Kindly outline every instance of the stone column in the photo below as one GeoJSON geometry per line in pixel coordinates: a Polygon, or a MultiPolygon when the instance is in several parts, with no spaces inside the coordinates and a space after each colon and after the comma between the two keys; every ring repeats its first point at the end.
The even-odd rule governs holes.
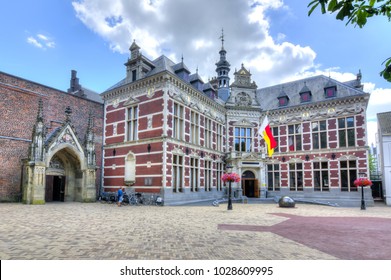
{"type": "Polygon", "coordinates": [[[23,188],[23,202],[27,204],[45,204],[45,196],[46,174],[46,167],[43,162],[39,162],[32,165],[28,165],[24,168],[26,168],[26,179],[23,188]]]}

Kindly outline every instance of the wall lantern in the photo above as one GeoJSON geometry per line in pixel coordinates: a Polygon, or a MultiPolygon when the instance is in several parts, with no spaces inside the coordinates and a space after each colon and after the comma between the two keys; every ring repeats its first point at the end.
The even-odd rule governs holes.
{"type": "Polygon", "coordinates": [[[306,161],[309,161],[309,155],[306,155],[305,158],[306,161]]]}
{"type": "Polygon", "coordinates": [[[282,162],[286,162],[284,161],[286,160],[284,156],[282,158],[282,162]]]}
{"type": "Polygon", "coordinates": [[[189,148],[187,146],[185,150],[186,155],[189,155],[189,148]]]}
{"type": "Polygon", "coordinates": [[[116,149],[113,149],[112,153],[114,158],[116,155],[116,149]]]}
{"type": "Polygon", "coordinates": [[[202,159],[204,156],[204,152],[202,150],[200,155],[202,159]]]}
{"type": "Polygon", "coordinates": [[[151,145],[149,143],[147,147],[148,153],[152,152],[151,151],[151,145]]]}
{"type": "Polygon", "coordinates": [[[333,154],[332,152],[331,157],[334,161],[336,157],[335,153],[334,152],[333,154]]]}

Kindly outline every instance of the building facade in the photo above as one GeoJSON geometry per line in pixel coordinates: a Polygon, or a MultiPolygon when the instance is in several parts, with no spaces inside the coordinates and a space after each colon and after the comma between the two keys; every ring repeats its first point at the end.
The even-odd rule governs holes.
{"type": "Polygon", "coordinates": [[[75,70],[72,72],[69,91],[65,92],[52,88],[5,73],[0,72],[0,104],[1,108],[0,137],[0,201],[23,201],[29,204],[40,204],[51,201],[95,201],[97,196],[101,180],[100,176],[101,154],[103,126],[103,102],[99,95],[80,86],[75,70]]]}
{"type": "MultiPolygon", "coordinates": [[[[217,77],[205,83],[196,71],[193,75],[183,62],[175,63],[163,55],[153,61],[142,55],[137,44],[133,43],[130,49],[130,57],[126,63],[126,77],[102,94],[104,101],[104,130],[103,165],[104,189],[112,192],[125,185],[136,191],[160,193],[167,204],[172,204],[220,198],[226,194],[226,189],[220,179],[227,163],[233,165],[234,169],[242,178],[241,182],[234,184],[235,195],[261,198],[288,195],[295,199],[350,206],[360,205],[361,196],[352,182],[359,176],[369,176],[368,159],[368,147],[366,137],[366,110],[370,94],[363,92],[360,72],[355,80],[342,83],[324,76],[318,76],[260,89],[251,78],[251,74],[242,64],[240,69],[234,71],[234,81],[230,83],[229,75],[230,69],[223,43],[219,53],[220,58],[216,65],[217,77]],[[266,115],[269,120],[278,145],[272,158],[267,156],[264,142],[259,135],[258,128],[266,115]]],[[[374,203],[369,189],[364,195],[368,205],[374,203]]]]}
{"type": "Polygon", "coordinates": [[[385,202],[389,207],[391,204],[391,112],[377,113],[378,126],[377,145],[379,153],[378,156],[379,163],[382,176],[382,183],[383,197],[385,202]]]}

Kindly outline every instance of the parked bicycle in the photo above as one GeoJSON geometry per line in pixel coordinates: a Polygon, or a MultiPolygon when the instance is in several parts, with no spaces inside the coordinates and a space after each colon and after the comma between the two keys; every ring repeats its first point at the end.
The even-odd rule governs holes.
{"type": "Polygon", "coordinates": [[[115,203],[117,201],[117,197],[116,194],[109,192],[102,192],[101,196],[99,198],[100,202],[103,203],[110,203],[108,204],[115,203]]]}

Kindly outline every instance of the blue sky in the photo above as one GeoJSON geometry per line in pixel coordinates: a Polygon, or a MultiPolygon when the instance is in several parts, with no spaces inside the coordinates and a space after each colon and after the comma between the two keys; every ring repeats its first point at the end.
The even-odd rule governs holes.
{"type": "Polygon", "coordinates": [[[141,48],[142,53],[153,60],[163,53],[178,63],[183,55],[185,63],[192,72],[198,71],[205,81],[215,75],[215,63],[219,57],[221,28],[224,29],[227,58],[231,64],[231,74],[244,63],[259,87],[263,87],[314,75],[323,74],[341,81],[353,79],[361,68],[366,91],[372,93],[367,115],[370,139],[370,143],[374,142],[376,112],[391,111],[391,84],[384,81],[379,75],[382,62],[391,55],[391,36],[387,36],[391,27],[391,23],[381,18],[372,18],[362,30],[336,20],[334,15],[322,15],[317,11],[309,18],[307,4],[311,1],[279,0],[196,0],[85,0],[81,1],[51,0],[29,0],[2,1],[0,59],[0,70],[17,76],[65,91],[68,89],[71,69],[77,70],[81,85],[101,93],[125,76],[125,63],[129,55],[128,47],[135,40],[141,48]]]}

